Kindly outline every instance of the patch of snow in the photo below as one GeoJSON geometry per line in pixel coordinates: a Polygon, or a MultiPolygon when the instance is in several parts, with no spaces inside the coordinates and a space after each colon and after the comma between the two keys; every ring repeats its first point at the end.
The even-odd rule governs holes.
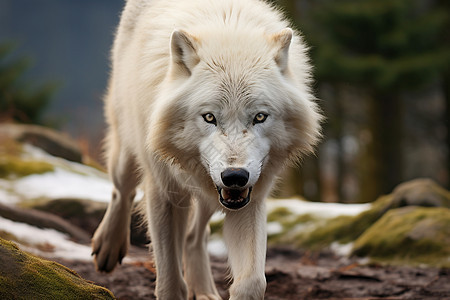
{"type": "MultiPolygon", "coordinates": [[[[54,171],[41,174],[37,174],[11,180],[0,180],[0,202],[10,204],[19,202],[23,199],[43,198],[78,198],[109,203],[113,186],[106,174],[93,168],[50,155],[40,149],[30,145],[24,145],[24,159],[36,159],[45,161],[54,165],[54,171]]],[[[69,240],[68,236],[53,229],[40,229],[24,223],[14,222],[0,217],[0,229],[9,232],[28,245],[23,245],[24,249],[42,256],[53,257],[61,257],[66,259],[91,260],[91,248],[85,245],[81,245],[69,240]],[[38,245],[50,245],[51,252],[40,251],[38,245]]],[[[277,200],[269,199],[266,204],[268,213],[278,208],[286,208],[295,215],[310,214],[324,219],[344,215],[355,215],[370,208],[370,204],[354,204],[322,203],[310,202],[298,199],[281,199],[277,200]]],[[[223,239],[212,237],[208,243],[207,249],[210,254],[221,257],[228,255],[223,239]]],[[[269,235],[283,232],[283,226],[278,222],[268,222],[267,231],[269,235]]],[[[331,246],[339,255],[347,255],[351,250],[351,245],[341,245],[336,243],[331,246]]],[[[225,215],[223,212],[217,212],[211,217],[211,222],[218,222],[224,219],[225,215]]],[[[310,224],[298,224],[296,230],[305,230],[310,224]]],[[[139,188],[137,198],[143,198],[143,192],[139,188]]]]}
{"type": "Polygon", "coordinates": [[[216,212],[212,215],[212,216],[210,220],[210,222],[219,222],[224,219],[225,215],[222,211],[218,211],[216,212]]]}
{"type": "Polygon", "coordinates": [[[113,188],[112,184],[109,180],[95,176],[76,173],[57,167],[56,167],[54,171],[41,174],[30,175],[19,179],[13,183],[13,187],[16,192],[26,198],[36,198],[40,197],[57,198],[78,198],[104,202],[109,202],[113,188]]]}
{"type": "Polygon", "coordinates": [[[268,223],[267,224],[267,234],[270,235],[278,234],[282,232],[283,230],[283,226],[278,222],[270,222],[268,223]]]}
{"type": "Polygon", "coordinates": [[[353,243],[351,242],[346,244],[342,244],[338,242],[334,242],[330,245],[330,249],[335,253],[340,256],[344,256],[346,257],[350,255],[353,247],[353,243]]]}
{"type": "Polygon", "coordinates": [[[315,229],[322,225],[322,222],[307,222],[305,223],[299,223],[294,226],[290,231],[290,234],[296,236],[294,235],[298,234],[302,232],[310,232],[315,229]]]}
{"type": "Polygon", "coordinates": [[[298,199],[269,199],[267,203],[268,212],[272,211],[278,208],[287,208],[293,213],[298,215],[309,214],[324,218],[330,218],[338,216],[345,215],[351,216],[356,215],[370,208],[371,204],[353,204],[331,203],[311,202],[298,199]]]}
{"type": "Polygon", "coordinates": [[[107,174],[94,168],[80,163],[69,161],[65,159],[51,155],[39,148],[28,144],[24,144],[23,147],[24,152],[22,156],[25,159],[32,159],[44,161],[49,163],[57,167],[85,175],[89,175],[106,179],[108,179],[107,174]]]}
{"type": "Polygon", "coordinates": [[[366,265],[370,263],[370,261],[371,261],[369,257],[365,257],[361,258],[358,258],[357,260],[358,264],[362,265],[366,265]]]}
{"type": "Polygon", "coordinates": [[[22,199],[16,195],[14,193],[10,192],[11,186],[10,182],[7,180],[0,179],[0,203],[7,204],[14,204],[18,203],[22,199]]]}
{"type": "Polygon", "coordinates": [[[21,246],[22,249],[37,255],[45,257],[58,257],[67,259],[84,260],[91,260],[91,254],[92,250],[89,246],[81,245],[69,240],[69,236],[53,229],[41,229],[24,223],[16,222],[0,217],[0,229],[4,231],[8,232],[26,244],[21,246]],[[45,247],[49,247],[50,251],[43,251],[39,250],[39,245],[45,247]]]}
{"type": "Polygon", "coordinates": [[[227,249],[225,244],[223,240],[221,239],[211,239],[208,241],[207,248],[208,252],[212,255],[219,257],[223,257],[227,256],[227,249]]]}
{"type": "MultiPolygon", "coordinates": [[[[23,199],[44,198],[76,198],[109,203],[113,189],[113,185],[106,174],[96,169],[79,163],[68,161],[64,159],[53,156],[38,148],[24,143],[24,148],[23,159],[33,159],[48,162],[54,166],[54,171],[41,174],[35,174],[15,179],[7,180],[0,180],[0,203],[15,203],[19,202],[23,199]],[[9,190],[14,192],[6,192],[9,190]]],[[[143,191],[138,188],[135,199],[139,200],[143,198],[143,191]]]]}

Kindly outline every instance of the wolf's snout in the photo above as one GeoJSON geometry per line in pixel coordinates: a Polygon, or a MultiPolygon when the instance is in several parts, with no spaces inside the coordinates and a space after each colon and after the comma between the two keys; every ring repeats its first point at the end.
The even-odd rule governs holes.
{"type": "Polygon", "coordinates": [[[221,173],[221,177],[223,184],[227,187],[244,187],[247,183],[249,179],[249,173],[247,170],[240,168],[227,168],[226,170],[221,173]]]}

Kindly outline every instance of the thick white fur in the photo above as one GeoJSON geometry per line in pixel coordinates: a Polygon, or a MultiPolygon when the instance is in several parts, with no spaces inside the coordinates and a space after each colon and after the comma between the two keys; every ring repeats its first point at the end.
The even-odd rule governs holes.
{"type": "Polygon", "coordinates": [[[130,210],[137,183],[142,181],[145,192],[150,232],[157,270],[156,293],[159,299],[220,299],[212,278],[206,247],[209,217],[219,209],[225,210],[224,237],[227,245],[233,282],[230,289],[230,299],[263,299],[266,284],[264,272],[266,247],[265,210],[264,200],[269,192],[275,177],[286,163],[312,151],[320,136],[320,115],[309,89],[310,67],[301,38],[290,29],[279,13],[267,4],[256,0],[128,0],[122,14],[112,53],[112,71],[105,103],[105,109],[109,130],[107,140],[108,167],[115,187],[113,198],[103,219],[93,238],[93,249],[98,270],[111,271],[126,253],[129,237],[130,210]],[[253,187],[250,204],[239,210],[228,210],[221,207],[216,186],[224,187],[219,174],[227,167],[246,168],[249,172],[249,181],[245,187],[253,187]],[[261,112],[269,115],[264,123],[253,124],[254,116],[261,112]],[[201,116],[210,112],[216,117],[217,125],[207,123],[201,116]]]}

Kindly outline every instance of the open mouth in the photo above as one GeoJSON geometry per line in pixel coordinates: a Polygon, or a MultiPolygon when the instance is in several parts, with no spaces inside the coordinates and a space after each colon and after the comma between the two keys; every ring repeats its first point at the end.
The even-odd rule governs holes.
{"type": "Polygon", "coordinates": [[[217,187],[217,188],[219,194],[220,202],[225,208],[233,210],[237,210],[242,208],[247,205],[250,201],[250,196],[252,189],[252,187],[245,189],[237,189],[229,188],[231,189],[217,187]]]}

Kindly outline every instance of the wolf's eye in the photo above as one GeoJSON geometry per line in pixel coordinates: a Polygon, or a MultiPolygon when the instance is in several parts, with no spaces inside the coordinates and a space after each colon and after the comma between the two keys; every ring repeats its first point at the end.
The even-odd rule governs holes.
{"type": "Polygon", "coordinates": [[[210,123],[216,125],[217,125],[216,119],[214,115],[210,113],[205,113],[207,114],[203,114],[202,116],[205,121],[205,122],[210,123]]]}
{"type": "Polygon", "coordinates": [[[259,113],[254,117],[253,124],[254,125],[260,123],[266,122],[264,121],[267,119],[268,115],[264,113],[259,113]]]}

